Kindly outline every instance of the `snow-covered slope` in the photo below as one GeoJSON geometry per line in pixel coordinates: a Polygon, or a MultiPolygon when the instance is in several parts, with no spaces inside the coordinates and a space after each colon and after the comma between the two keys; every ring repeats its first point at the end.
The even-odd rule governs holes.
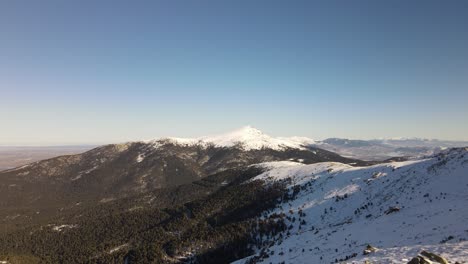
{"type": "MultiPolygon", "coordinates": [[[[307,165],[291,162],[275,162],[260,164],[268,170],[254,179],[262,179],[268,184],[275,181],[289,179],[290,192],[301,190],[293,200],[281,203],[275,210],[264,213],[264,219],[274,215],[283,214],[282,218],[289,227],[288,231],[279,236],[263,239],[264,250],[257,249],[257,256],[264,255],[258,263],[332,263],[340,260],[346,263],[363,263],[366,259],[374,263],[406,263],[423,249],[444,256],[452,262],[468,263],[468,155],[468,148],[447,150],[435,156],[424,159],[384,164],[368,167],[353,167],[339,163],[322,163],[307,165]],[[363,251],[368,244],[379,249],[377,251],[363,256],[363,251]]],[[[245,263],[250,257],[236,262],[245,263]]]]}
{"type": "Polygon", "coordinates": [[[171,137],[155,140],[153,141],[157,147],[162,143],[160,142],[167,140],[173,143],[184,145],[197,145],[206,146],[213,145],[219,147],[231,147],[238,146],[245,150],[257,150],[265,148],[277,150],[282,150],[286,148],[291,148],[304,149],[305,146],[313,144],[315,141],[311,139],[303,137],[279,138],[272,137],[251,126],[246,126],[236,130],[225,134],[212,136],[208,136],[196,138],[179,138],[171,137]]]}

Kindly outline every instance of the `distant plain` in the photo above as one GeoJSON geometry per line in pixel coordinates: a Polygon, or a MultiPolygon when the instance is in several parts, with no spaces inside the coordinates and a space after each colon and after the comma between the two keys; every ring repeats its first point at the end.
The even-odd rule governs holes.
{"type": "Polygon", "coordinates": [[[78,145],[76,146],[0,146],[0,171],[9,169],[25,165],[33,162],[50,158],[62,155],[69,155],[81,153],[91,149],[95,147],[94,145],[78,145]]]}

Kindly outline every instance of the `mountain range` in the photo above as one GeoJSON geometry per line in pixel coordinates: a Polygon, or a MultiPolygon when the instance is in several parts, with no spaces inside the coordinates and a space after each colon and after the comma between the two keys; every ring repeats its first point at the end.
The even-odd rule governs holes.
{"type": "MultiPolygon", "coordinates": [[[[258,149],[259,146],[278,150],[279,148],[288,146],[292,148],[297,148],[310,146],[334,152],[345,157],[363,160],[374,161],[380,161],[395,158],[405,158],[419,156],[431,155],[448,148],[461,147],[468,146],[468,141],[453,141],[432,139],[416,138],[402,138],[380,139],[362,140],[339,138],[329,138],[322,140],[316,140],[305,137],[271,137],[250,126],[247,126],[226,134],[208,137],[190,138],[176,138],[170,137],[153,140],[141,141],[141,143],[157,142],[164,139],[168,141],[176,142],[181,145],[193,145],[200,144],[205,145],[232,146],[239,143],[244,144],[243,148],[247,150],[252,149],[258,149]]],[[[58,156],[67,155],[78,154],[96,147],[92,145],[81,145],[76,146],[57,146],[17,147],[0,146],[0,171],[26,165],[33,162],[58,156]]]]}
{"type": "Polygon", "coordinates": [[[409,258],[423,248],[438,252],[454,260],[464,260],[468,257],[467,236],[462,224],[468,219],[465,209],[468,165],[466,148],[441,149],[440,142],[427,142],[417,155],[400,159],[364,161],[352,155],[345,157],[330,150],[342,153],[374,149],[391,157],[396,153],[412,153],[413,149],[397,151],[403,142],[413,142],[406,148],[420,148],[422,140],[405,140],[365,141],[334,139],[318,141],[302,137],[272,137],[252,127],[245,127],[226,134],[189,139],[172,137],[101,146],[80,154],[55,157],[0,172],[0,263],[227,263],[235,261],[239,263],[327,263],[351,259],[361,261],[370,260],[385,264],[409,258]],[[366,243],[379,249],[369,255],[360,254],[366,243]]]}
{"type": "Polygon", "coordinates": [[[448,141],[432,139],[410,138],[379,139],[367,140],[355,140],[335,138],[331,138],[321,141],[319,141],[313,145],[339,154],[346,157],[355,158],[365,160],[383,160],[398,157],[419,157],[431,155],[438,153],[448,148],[464,147],[468,146],[468,142],[464,141],[448,141]]]}

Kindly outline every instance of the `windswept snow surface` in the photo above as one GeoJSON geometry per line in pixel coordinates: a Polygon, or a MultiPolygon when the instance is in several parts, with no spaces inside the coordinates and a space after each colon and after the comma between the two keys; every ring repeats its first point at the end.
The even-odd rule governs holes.
{"type": "MultiPolygon", "coordinates": [[[[341,260],[345,263],[364,263],[367,259],[373,263],[406,263],[414,257],[423,249],[443,256],[452,262],[468,263],[468,173],[468,148],[447,150],[435,156],[424,159],[383,164],[367,167],[353,167],[339,163],[323,163],[308,165],[291,162],[274,162],[259,164],[268,170],[254,179],[262,179],[268,184],[277,180],[291,179],[289,187],[300,186],[301,190],[294,200],[282,203],[275,209],[264,213],[264,217],[274,214],[286,214],[290,220],[284,220],[291,229],[281,237],[269,238],[262,247],[269,255],[258,263],[333,263],[341,260]],[[363,251],[368,244],[378,248],[378,251],[364,256],[363,251]],[[393,212],[388,212],[389,208],[394,208],[393,212]]],[[[244,263],[251,257],[236,261],[236,263],[244,263]]],[[[261,252],[262,248],[258,248],[257,255],[261,252]]]]}
{"type": "Polygon", "coordinates": [[[171,137],[152,141],[155,143],[155,147],[159,147],[162,140],[167,140],[173,143],[184,145],[197,145],[206,146],[213,145],[219,147],[231,147],[238,146],[246,150],[257,150],[265,148],[280,150],[287,148],[292,148],[303,149],[308,145],[313,144],[314,140],[303,137],[281,138],[276,138],[265,134],[259,130],[250,126],[247,126],[226,134],[194,138],[179,138],[171,137]]]}

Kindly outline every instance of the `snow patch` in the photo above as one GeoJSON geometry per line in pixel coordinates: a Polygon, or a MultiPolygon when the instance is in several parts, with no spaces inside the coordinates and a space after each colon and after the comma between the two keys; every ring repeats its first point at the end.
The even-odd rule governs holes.
{"type": "Polygon", "coordinates": [[[124,248],[128,246],[128,243],[121,245],[113,248],[108,251],[110,255],[111,254],[112,254],[123,249],[124,248]]]}
{"type": "Polygon", "coordinates": [[[75,224],[71,225],[69,225],[63,224],[65,225],[53,226],[52,229],[53,231],[60,232],[64,230],[65,229],[69,229],[76,228],[79,226],[75,224]]]}
{"type": "Polygon", "coordinates": [[[136,163],[139,163],[143,161],[145,157],[145,155],[141,154],[140,153],[137,157],[136,161],[138,162],[136,163]]]}
{"type": "Polygon", "coordinates": [[[81,178],[82,178],[82,176],[90,173],[95,170],[100,166],[96,165],[95,166],[89,169],[84,171],[80,171],[75,177],[71,178],[71,181],[75,181],[81,178]]]}

